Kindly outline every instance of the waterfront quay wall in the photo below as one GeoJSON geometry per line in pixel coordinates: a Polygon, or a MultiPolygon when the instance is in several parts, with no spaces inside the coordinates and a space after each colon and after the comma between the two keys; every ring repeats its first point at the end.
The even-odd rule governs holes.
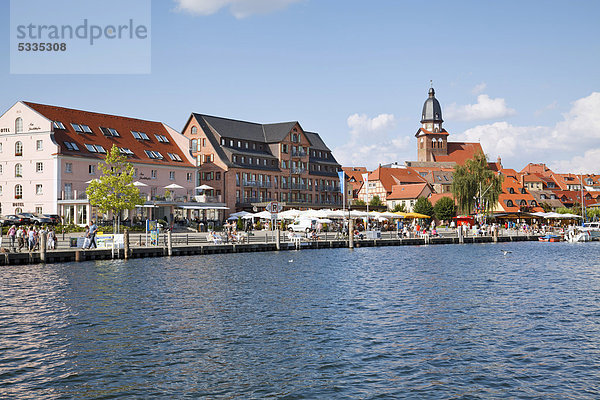
{"type": "MultiPolygon", "coordinates": [[[[49,250],[43,255],[39,252],[8,252],[0,253],[0,265],[11,265],[34,264],[42,263],[43,256],[46,263],[79,262],[97,260],[156,257],[177,256],[201,255],[208,254],[257,252],[332,248],[348,248],[350,245],[348,240],[304,240],[304,241],[272,243],[211,244],[173,245],[169,248],[168,246],[131,247],[126,258],[124,249],[69,249],[49,250]]],[[[518,235],[514,236],[500,236],[495,238],[491,236],[461,237],[412,238],[380,239],[355,239],[353,244],[355,248],[386,246],[456,244],[463,244],[524,241],[538,241],[539,235],[518,235]]]]}

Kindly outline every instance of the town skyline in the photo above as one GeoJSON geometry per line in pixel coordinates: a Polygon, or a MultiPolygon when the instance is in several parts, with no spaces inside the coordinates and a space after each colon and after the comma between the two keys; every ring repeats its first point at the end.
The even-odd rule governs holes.
{"type": "MultiPolygon", "coordinates": [[[[453,140],[479,142],[492,161],[501,156],[504,166],[519,170],[529,163],[544,163],[557,172],[600,172],[596,159],[600,158],[600,123],[596,110],[600,109],[599,79],[593,68],[598,62],[598,43],[579,40],[598,33],[591,17],[598,5],[587,1],[568,5],[558,2],[544,3],[544,7],[513,2],[491,5],[463,2],[449,5],[437,1],[427,6],[383,2],[376,7],[357,1],[345,2],[343,6],[306,1],[274,1],[254,2],[232,1],[188,1],[152,2],[153,71],[147,75],[10,75],[6,63],[0,82],[5,89],[0,105],[4,111],[20,100],[163,121],[180,132],[191,111],[260,123],[299,121],[304,129],[320,133],[341,165],[375,167],[379,164],[415,160],[414,133],[418,130],[420,110],[431,81],[444,111],[445,126],[453,140]]],[[[8,4],[2,4],[4,17],[8,19],[8,4]]]]}

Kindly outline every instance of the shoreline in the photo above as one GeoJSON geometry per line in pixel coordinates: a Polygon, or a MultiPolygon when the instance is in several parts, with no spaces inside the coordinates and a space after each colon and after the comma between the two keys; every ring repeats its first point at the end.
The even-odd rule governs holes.
{"type": "MultiPolygon", "coordinates": [[[[46,250],[44,262],[42,261],[42,252],[12,252],[0,253],[0,265],[24,265],[28,264],[78,262],[113,259],[123,259],[182,256],[214,254],[261,252],[332,248],[349,248],[349,240],[317,240],[300,242],[262,243],[216,244],[173,245],[170,249],[166,246],[140,247],[130,247],[128,257],[125,257],[125,249],[115,249],[113,255],[113,249],[90,249],[46,250]]],[[[354,248],[367,247],[438,245],[446,244],[501,243],[523,241],[537,241],[541,235],[515,235],[513,236],[482,236],[461,238],[463,242],[461,243],[457,237],[413,238],[381,239],[354,239],[354,248]]]]}

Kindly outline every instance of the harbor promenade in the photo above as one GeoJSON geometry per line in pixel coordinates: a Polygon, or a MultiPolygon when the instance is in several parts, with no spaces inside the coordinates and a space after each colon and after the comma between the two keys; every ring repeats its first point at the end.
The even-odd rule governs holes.
{"type": "Polygon", "coordinates": [[[454,244],[463,244],[526,241],[537,241],[540,235],[528,234],[515,230],[501,230],[498,236],[476,236],[468,235],[460,238],[453,230],[441,231],[439,236],[399,237],[397,232],[388,232],[374,233],[362,232],[362,236],[355,236],[352,241],[338,233],[323,232],[312,238],[302,235],[292,235],[287,232],[279,232],[279,241],[275,231],[257,231],[246,233],[235,244],[217,235],[216,239],[208,233],[171,233],[161,233],[157,245],[146,245],[146,234],[130,233],[128,250],[107,248],[91,249],[81,249],[72,245],[81,234],[59,236],[55,250],[37,251],[29,252],[24,249],[20,252],[13,252],[6,248],[6,242],[0,254],[0,265],[70,262],[79,262],[92,260],[137,258],[228,253],[258,252],[330,248],[336,248],[388,246],[407,246],[454,244]]]}

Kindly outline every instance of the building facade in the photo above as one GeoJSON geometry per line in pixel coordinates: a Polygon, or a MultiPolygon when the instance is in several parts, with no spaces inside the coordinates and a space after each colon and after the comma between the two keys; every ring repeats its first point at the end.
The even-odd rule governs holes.
{"type": "Polygon", "coordinates": [[[228,213],[244,210],[252,211],[264,207],[269,201],[277,201],[287,208],[333,208],[342,206],[342,195],[339,182],[338,173],[341,169],[331,152],[317,133],[305,131],[297,121],[272,124],[261,124],[194,113],[189,118],[182,133],[190,141],[190,148],[198,169],[198,182],[211,187],[212,195],[223,200],[229,209],[228,213]]]}
{"type": "MultiPolygon", "coordinates": [[[[136,210],[138,214],[155,218],[171,217],[175,215],[190,216],[190,210],[199,209],[205,206],[224,207],[218,204],[199,204],[195,196],[195,160],[190,156],[188,139],[163,123],[20,101],[0,116],[0,201],[2,214],[14,214],[22,212],[32,212],[62,215],[66,223],[87,224],[93,218],[99,217],[96,210],[89,204],[85,191],[91,180],[99,178],[98,164],[104,160],[107,151],[115,144],[134,166],[136,183],[147,204],[136,210]],[[165,189],[170,185],[176,189],[165,189]]],[[[135,211],[125,212],[124,218],[134,217],[135,211]]]]}

